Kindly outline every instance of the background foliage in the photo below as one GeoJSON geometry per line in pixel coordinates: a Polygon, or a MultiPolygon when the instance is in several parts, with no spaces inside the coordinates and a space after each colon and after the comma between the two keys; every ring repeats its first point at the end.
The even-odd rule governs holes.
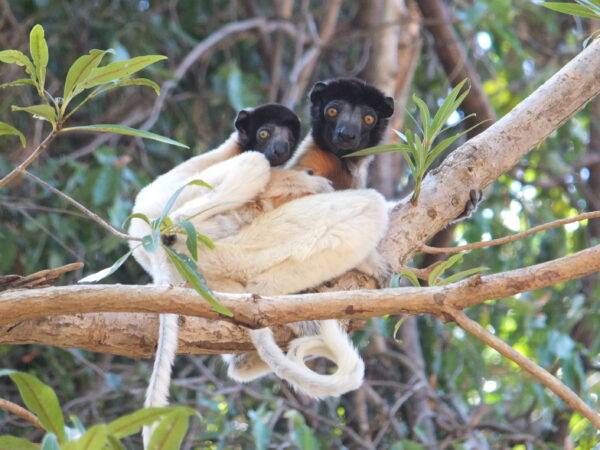
{"type": "MultiPolygon", "coordinates": [[[[419,341],[398,343],[390,336],[397,317],[372,320],[355,338],[367,360],[367,380],[363,389],[346,397],[315,403],[297,395],[273,378],[243,386],[230,382],[218,357],[178,357],[175,372],[172,402],[197,408],[202,418],[193,420],[184,448],[437,448],[592,448],[595,433],[591,426],[514,366],[452,325],[445,325],[430,317],[418,318],[419,341]],[[406,358],[408,345],[424,354],[424,368],[406,358]],[[419,391],[430,405],[425,418],[412,400],[419,391]]],[[[130,211],[136,192],[153,178],[188,157],[214,147],[230,133],[237,109],[272,100],[287,100],[307,123],[305,91],[293,96],[294,84],[288,81],[304,49],[287,31],[261,35],[255,28],[236,40],[224,38],[214,50],[193,64],[167,98],[158,121],[148,122],[156,97],[139,86],[110,92],[83,108],[75,119],[82,123],[121,123],[150,130],[190,145],[191,151],[122,136],[102,137],[81,134],[60,137],[31,170],[120,227],[130,211]],[[265,40],[273,46],[282,41],[281,59],[265,49],[265,40]]],[[[271,1],[82,1],[34,0],[11,2],[0,0],[0,48],[27,51],[29,31],[36,22],[44,26],[51,54],[46,88],[54,94],[72,61],[92,48],[115,50],[114,60],[146,54],[165,54],[169,59],[151,66],[144,75],[160,82],[171,79],[182,60],[197,44],[231,23],[261,16],[272,19],[282,14],[271,1]]],[[[452,237],[455,243],[471,242],[503,235],[585,210],[600,209],[600,108],[597,101],[558,130],[487,191],[485,201],[473,218],[455,228],[452,237]]],[[[594,28],[588,21],[548,11],[533,3],[515,0],[455,1],[449,6],[457,34],[481,80],[481,85],[499,118],[581,50],[581,43],[594,28]]],[[[469,315],[565,381],[588,402],[597,405],[600,392],[600,281],[598,275],[470,308],[469,315]]],[[[25,274],[75,261],[85,261],[87,273],[110,265],[124,250],[125,244],[86,219],[50,193],[21,177],[0,191],[0,274],[25,274]]],[[[77,416],[84,424],[107,422],[141,406],[151,362],[73,350],[34,346],[0,346],[0,365],[34,374],[55,388],[67,415],[77,416]]],[[[389,23],[374,27],[364,19],[384,2],[347,1],[342,4],[334,34],[325,47],[307,83],[335,76],[359,75],[372,80],[370,66],[377,55],[373,44],[389,23]]],[[[512,244],[466,254],[461,268],[485,265],[495,272],[533,264],[586,248],[600,240],[600,224],[585,223],[552,230],[512,244]]],[[[435,38],[421,26],[416,39],[406,44],[419,52],[410,89],[434,110],[451,87],[435,53],[435,38]]],[[[34,92],[29,86],[0,91],[0,119],[24,131],[29,143],[38,143],[48,131],[41,121],[32,122],[26,114],[10,111],[10,104],[31,105],[34,92]]],[[[327,2],[307,1],[295,2],[290,23],[307,35],[326,12],[327,2]]],[[[27,155],[15,138],[0,136],[0,173],[5,174],[27,155]]],[[[396,173],[373,177],[380,188],[402,195],[413,189],[405,166],[396,173]]],[[[39,431],[0,410],[0,432],[40,439],[39,431]]],[[[150,280],[132,260],[111,277],[113,282],[142,284],[150,280]]],[[[22,77],[17,66],[0,64],[0,84],[22,77]]],[[[17,401],[17,389],[5,379],[0,383],[0,397],[17,401]]],[[[415,4],[407,3],[408,18],[418,16],[415,4]]],[[[77,273],[62,280],[69,284],[83,274],[77,273]]],[[[397,79],[411,67],[400,67],[397,79]]]]}

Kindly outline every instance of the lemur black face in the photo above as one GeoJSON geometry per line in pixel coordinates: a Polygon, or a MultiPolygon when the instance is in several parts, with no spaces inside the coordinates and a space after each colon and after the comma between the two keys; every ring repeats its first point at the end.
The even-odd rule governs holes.
{"type": "Polygon", "coordinates": [[[246,109],[239,112],[234,125],[238,131],[239,142],[244,151],[252,150],[262,152],[269,161],[272,166],[282,165],[291,158],[299,142],[300,136],[300,121],[295,113],[282,105],[274,104],[265,104],[253,109],[246,109]]]}
{"type": "Polygon", "coordinates": [[[393,114],[394,104],[392,97],[385,97],[383,93],[376,88],[358,79],[347,79],[341,78],[315,84],[310,94],[311,106],[312,135],[318,146],[339,156],[345,155],[361,149],[376,145],[380,142],[388,122],[388,118],[393,114]]]}

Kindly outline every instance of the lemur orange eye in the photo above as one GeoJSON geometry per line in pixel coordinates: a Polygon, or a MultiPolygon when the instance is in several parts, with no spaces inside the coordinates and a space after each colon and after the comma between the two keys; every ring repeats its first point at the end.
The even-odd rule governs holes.
{"type": "Polygon", "coordinates": [[[265,130],[260,130],[258,134],[259,138],[264,139],[266,139],[271,136],[270,135],[269,131],[265,130]]]}
{"type": "Polygon", "coordinates": [[[371,125],[375,123],[375,117],[373,116],[374,115],[368,114],[363,117],[364,122],[368,125],[371,125]]]}
{"type": "Polygon", "coordinates": [[[327,108],[326,113],[327,116],[331,118],[336,117],[338,114],[338,109],[334,107],[329,107],[331,108],[327,108]]]}

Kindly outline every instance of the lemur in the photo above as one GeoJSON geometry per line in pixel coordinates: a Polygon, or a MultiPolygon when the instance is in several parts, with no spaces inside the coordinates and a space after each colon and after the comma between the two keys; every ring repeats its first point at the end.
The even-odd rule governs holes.
{"type": "MultiPolygon", "coordinates": [[[[385,203],[379,194],[371,190],[325,193],[299,198],[302,189],[289,190],[290,185],[281,182],[298,171],[327,176],[338,189],[364,187],[369,158],[342,159],[343,155],[377,144],[380,140],[393,110],[393,100],[360,80],[339,79],[315,84],[310,95],[311,105],[312,131],[287,167],[292,170],[274,169],[263,192],[251,203],[221,214],[215,214],[192,222],[204,233],[214,233],[232,222],[241,227],[238,233],[215,241],[215,250],[202,252],[200,259],[201,270],[212,289],[230,292],[251,292],[264,295],[293,293],[317,286],[365,262],[376,247],[387,227],[387,217],[385,203]]],[[[320,323],[308,322],[296,326],[301,338],[292,341],[287,358],[275,343],[269,329],[249,331],[262,359],[253,354],[230,357],[229,375],[239,381],[248,381],[271,370],[311,396],[339,395],[361,385],[363,373],[362,360],[336,321],[325,321],[320,323]],[[303,362],[304,357],[315,355],[329,357],[339,366],[335,375],[320,375],[308,369],[303,362]]],[[[228,174],[238,173],[241,180],[251,168],[250,162],[237,157],[210,168],[226,170],[228,174]]],[[[184,251],[183,241],[172,243],[184,251]]],[[[245,186],[240,179],[238,189],[243,190],[245,186]]]]}
{"type": "MultiPolygon", "coordinates": [[[[189,159],[158,178],[139,192],[132,213],[142,213],[151,219],[159,217],[165,204],[177,189],[195,179],[201,179],[216,187],[214,192],[197,186],[186,187],[177,198],[173,206],[174,212],[171,217],[187,218],[186,211],[196,212],[205,208],[212,208],[212,213],[220,213],[239,206],[239,202],[254,198],[264,189],[270,168],[286,163],[296,150],[300,135],[300,122],[296,114],[284,106],[276,104],[266,104],[253,109],[246,109],[239,112],[235,121],[236,131],[219,147],[209,152],[189,159]],[[244,180],[231,178],[240,174],[210,168],[226,163],[233,158],[249,162],[250,169],[243,174],[244,180]],[[242,193],[230,188],[241,182],[247,185],[247,189],[242,193]]],[[[161,313],[156,357],[146,396],[145,406],[166,406],[172,366],[177,349],[178,331],[177,315],[161,313]]],[[[168,260],[165,251],[159,248],[156,252],[149,253],[135,241],[130,241],[134,257],[151,276],[154,284],[174,284],[184,282],[168,260]]],[[[150,233],[149,225],[144,220],[133,220],[128,231],[132,236],[141,237],[150,233]]],[[[317,184],[311,192],[329,188],[329,181],[306,174],[298,174],[310,189],[310,180],[317,180],[317,184]]],[[[232,234],[232,230],[220,230],[221,235],[232,234]]],[[[145,428],[144,439],[148,443],[149,430],[145,428]]],[[[172,236],[163,236],[164,242],[168,244],[172,236]]]]}

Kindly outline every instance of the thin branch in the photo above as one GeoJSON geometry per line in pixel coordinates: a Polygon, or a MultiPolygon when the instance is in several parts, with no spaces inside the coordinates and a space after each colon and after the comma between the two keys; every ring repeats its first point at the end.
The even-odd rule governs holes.
{"type": "Polygon", "coordinates": [[[575,410],[579,412],[584,416],[600,430],[600,415],[582,400],[567,386],[543,368],[532,361],[525,357],[502,340],[495,336],[480,325],[475,321],[469,318],[464,312],[448,306],[445,311],[459,326],[484,343],[497,351],[504,356],[517,364],[523,369],[531,374],[534,378],[542,383],[575,410]]]}
{"type": "Polygon", "coordinates": [[[29,422],[36,427],[44,431],[46,431],[37,417],[37,416],[21,406],[7,400],[0,398],[0,408],[20,417],[29,422]]]}
{"type": "Polygon", "coordinates": [[[55,139],[59,132],[53,129],[52,131],[38,146],[20,165],[15,168],[4,177],[0,181],[0,189],[10,182],[17,176],[25,171],[28,166],[35,161],[44,150],[48,146],[51,141],[55,139]]]}
{"type": "Polygon", "coordinates": [[[31,173],[27,171],[23,171],[23,174],[35,182],[43,186],[69,203],[81,211],[88,217],[117,237],[128,240],[140,241],[143,239],[128,235],[118,230],[99,216],[66,194],[47,183],[31,173]]]}
{"type": "Polygon", "coordinates": [[[554,228],[575,222],[592,219],[600,218],[600,211],[591,211],[593,212],[583,213],[573,217],[557,220],[534,227],[528,230],[500,238],[453,247],[431,247],[423,244],[419,252],[431,254],[446,254],[457,253],[474,249],[482,248],[499,245],[521,239],[538,232],[554,228]]]}

